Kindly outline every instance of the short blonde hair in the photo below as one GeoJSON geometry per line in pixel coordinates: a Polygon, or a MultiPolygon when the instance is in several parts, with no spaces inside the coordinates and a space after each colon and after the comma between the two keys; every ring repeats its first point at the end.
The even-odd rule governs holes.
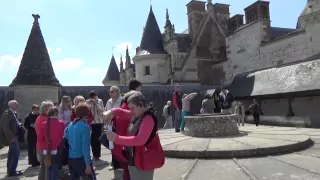
{"type": "Polygon", "coordinates": [[[74,106],[76,107],[79,103],[81,101],[85,102],[85,98],[83,96],[79,95],[75,97],[74,100],[74,106]]]}
{"type": "Polygon", "coordinates": [[[50,108],[54,106],[53,102],[50,100],[46,100],[42,102],[40,106],[39,112],[41,113],[39,114],[47,113],[47,112],[49,109],[50,108]]]}

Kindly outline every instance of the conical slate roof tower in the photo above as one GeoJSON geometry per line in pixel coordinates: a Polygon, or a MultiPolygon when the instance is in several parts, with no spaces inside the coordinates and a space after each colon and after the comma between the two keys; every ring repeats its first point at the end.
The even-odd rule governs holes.
{"type": "Polygon", "coordinates": [[[113,54],[108,68],[108,69],[107,73],[104,79],[103,80],[103,84],[105,84],[109,81],[120,81],[120,73],[114,57],[113,54]]]}
{"type": "Polygon", "coordinates": [[[140,53],[137,55],[145,53],[142,51],[145,51],[150,54],[166,54],[165,50],[164,49],[161,31],[160,30],[158,24],[151,6],[150,5],[150,9],[148,17],[144,30],[141,42],[139,47],[140,53]]]}
{"type": "Polygon", "coordinates": [[[27,85],[51,86],[61,86],[61,85],[55,75],[49,55],[46,46],[39,24],[38,19],[41,17],[37,14],[33,14],[34,21],[33,24],[22,59],[16,76],[10,85],[10,86],[27,85]]]}

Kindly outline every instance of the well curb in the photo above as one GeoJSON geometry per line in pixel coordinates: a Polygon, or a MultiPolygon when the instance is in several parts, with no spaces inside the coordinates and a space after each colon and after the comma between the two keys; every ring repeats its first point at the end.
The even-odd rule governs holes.
{"type": "Polygon", "coordinates": [[[166,150],[164,146],[164,148],[165,156],[169,158],[176,158],[193,159],[197,158],[200,159],[223,159],[242,158],[259,157],[271,155],[283,154],[290,153],[301,150],[306,149],[313,145],[314,143],[309,137],[308,139],[291,144],[281,146],[277,146],[261,148],[252,148],[237,150],[223,150],[201,151],[191,151],[175,150],[169,149],[171,150],[166,150]]]}

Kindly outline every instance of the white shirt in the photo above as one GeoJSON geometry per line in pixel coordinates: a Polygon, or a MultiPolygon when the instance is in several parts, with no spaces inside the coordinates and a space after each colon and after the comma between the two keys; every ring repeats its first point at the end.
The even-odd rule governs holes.
{"type": "Polygon", "coordinates": [[[116,101],[112,101],[114,100],[111,98],[107,101],[105,108],[105,110],[109,110],[113,108],[120,108],[121,106],[121,102],[122,98],[120,95],[116,101]]]}

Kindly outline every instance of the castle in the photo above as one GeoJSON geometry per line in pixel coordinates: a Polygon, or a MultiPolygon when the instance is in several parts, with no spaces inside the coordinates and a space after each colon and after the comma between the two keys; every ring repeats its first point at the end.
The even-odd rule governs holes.
{"type": "MultiPolygon", "coordinates": [[[[205,2],[192,0],[187,6],[188,16],[188,29],[182,33],[176,33],[167,11],[164,34],[161,32],[151,7],[140,45],[137,49],[132,61],[128,49],[124,58],[121,62],[119,71],[114,57],[112,57],[108,71],[103,81],[104,86],[119,85],[125,92],[128,81],[134,77],[144,83],[143,93],[157,105],[159,110],[171,98],[174,87],[168,84],[179,83],[186,84],[183,88],[184,93],[197,92],[216,88],[225,84],[238,101],[242,102],[246,108],[251,103],[253,98],[258,99],[264,114],[261,118],[262,122],[269,121],[284,125],[294,122],[298,124],[307,124],[312,127],[320,127],[318,108],[320,101],[320,0],[308,0],[304,9],[297,20],[297,27],[292,29],[272,27],[269,12],[269,2],[263,1],[258,1],[244,9],[245,15],[236,15],[230,18],[228,4],[214,4],[209,0],[205,2]]],[[[32,104],[40,102],[44,99],[50,99],[58,103],[62,94],[71,96],[82,95],[93,89],[106,101],[108,97],[108,87],[62,87],[55,75],[41,30],[38,21],[40,15],[33,15],[34,21],[16,77],[8,87],[0,88],[0,113],[5,109],[7,101],[15,98],[20,104],[19,113],[21,117],[28,113],[32,104]]],[[[201,109],[196,107],[191,109],[196,113],[201,109]]],[[[201,97],[193,104],[199,104],[201,97]]]]}
{"type": "Polygon", "coordinates": [[[319,33],[317,29],[319,26],[319,0],[308,0],[308,3],[298,19],[296,29],[272,27],[269,12],[269,2],[265,1],[258,1],[250,5],[244,9],[244,15],[240,14],[230,17],[229,5],[217,3],[213,4],[211,0],[207,2],[192,0],[187,4],[188,27],[183,33],[176,33],[174,26],[170,19],[168,9],[166,13],[166,20],[163,34],[161,32],[151,6],[140,44],[136,50],[136,54],[132,59],[134,63],[132,65],[130,56],[127,50],[124,63],[121,57],[120,73],[113,58],[110,63],[110,66],[107,74],[103,82],[104,85],[116,84],[125,85],[131,79],[135,77],[146,84],[195,83],[203,85],[213,84],[218,85],[222,84],[229,85],[237,76],[242,74],[302,61],[320,52],[318,41],[319,33]]]}

